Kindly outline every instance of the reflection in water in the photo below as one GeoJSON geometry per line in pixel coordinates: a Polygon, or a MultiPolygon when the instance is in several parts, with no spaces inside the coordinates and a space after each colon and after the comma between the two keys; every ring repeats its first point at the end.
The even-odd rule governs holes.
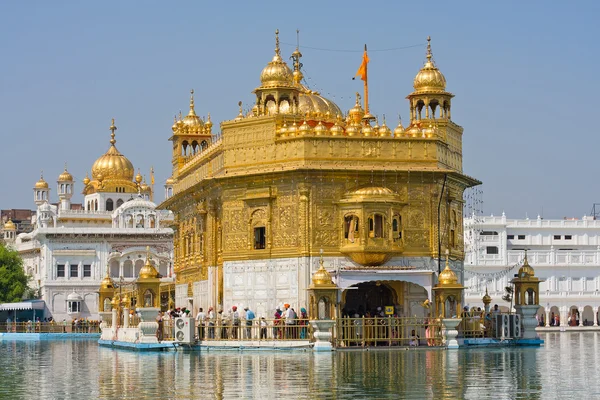
{"type": "Polygon", "coordinates": [[[0,368],[7,383],[0,386],[0,398],[80,398],[173,399],[288,398],[298,399],[316,398],[351,399],[357,398],[482,399],[513,399],[572,398],[579,394],[587,398],[600,395],[600,384],[596,378],[600,371],[598,351],[600,336],[595,333],[549,333],[544,335],[546,348],[503,348],[450,351],[418,349],[400,350],[341,351],[334,353],[247,351],[189,353],[181,352],[157,353],[140,353],[100,348],[92,341],[36,342],[0,342],[0,368]]]}

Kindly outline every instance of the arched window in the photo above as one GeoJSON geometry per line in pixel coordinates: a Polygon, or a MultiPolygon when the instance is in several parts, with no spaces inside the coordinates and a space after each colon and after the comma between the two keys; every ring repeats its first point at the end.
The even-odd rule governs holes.
{"type": "Polygon", "coordinates": [[[154,303],[154,293],[149,289],[147,289],[144,293],[144,307],[153,307],[154,303]]]}
{"type": "Polygon", "coordinates": [[[96,212],[98,209],[98,201],[96,198],[95,203],[95,205],[94,206],[96,212]]]}
{"type": "Polygon", "coordinates": [[[394,242],[400,241],[402,238],[402,219],[400,215],[394,215],[392,222],[392,233],[393,237],[392,238],[394,242]]]}
{"type": "Polygon", "coordinates": [[[201,146],[201,150],[204,151],[208,146],[208,144],[206,140],[203,140],[200,145],[201,146]]]}
{"type": "Polygon", "coordinates": [[[124,201],[122,199],[118,199],[116,203],[117,208],[121,206],[122,205],[124,201]]]}
{"type": "Polygon", "coordinates": [[[114,208],[113,201],[112,199],[107,199],[106,202],[106,211],[113,211],[114,208]]]}
{"type": "Polygon", "coordinates": [[[381,214],[375,214],[369,218],[369,238],[382,238],[386,237],[384,227],[385,221],[385,217],[381,214]]]}
{"type": "Polygon", "coordinates": [[[359,237],[359,219],[357,215],[352,214],[344,217],[344,236],[349,242],[354,243],[359,237]]]}

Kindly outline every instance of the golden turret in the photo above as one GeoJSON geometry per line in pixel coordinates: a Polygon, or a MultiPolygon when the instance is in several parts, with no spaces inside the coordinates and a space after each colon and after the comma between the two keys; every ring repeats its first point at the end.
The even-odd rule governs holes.
{"type": "Polygon", "coordinates": [[[446,85],[446,80],[443,74],[439,70],[434,63],[431,48],[431,37],[427,36],[427,53],[426,57],[427,59],[424,65],[414,79],[413,86],[416,92],[428,92],[445,91],[446,85]]]}
{"type": "Polygon", "coordinates": [[[67,171],[67,167],[65,163],[64,171],[59,175],[57,182],[72,182],[73,180],[73,176],[67,171]]]}
{"type": "Polygon", "coordinates": [[[43,175],[43,173],[41,173],[40,178],[35,184],[34,188],[39,189],[48,189],[49,187],[48,183],[44,180],[43,175]]]}
{"type": "Polygon", "coordinates": [[[486,306],[490,304],[492,300],[488,293],[488,290],[486,286],[486,289],[485,294],[482,299],[482,300],[485,306],[486,306]]]}

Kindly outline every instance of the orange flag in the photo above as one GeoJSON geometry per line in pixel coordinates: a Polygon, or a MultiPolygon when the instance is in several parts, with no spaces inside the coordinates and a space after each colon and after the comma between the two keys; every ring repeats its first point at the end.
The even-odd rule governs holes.
{"type": "Polygon", "coordinates": [[[367,54],[366,47],[362,58],[362,62],[355,76],[360,76],[361,80],[366,81],[367,77],[367,65],[370,60],[367,54]]]}

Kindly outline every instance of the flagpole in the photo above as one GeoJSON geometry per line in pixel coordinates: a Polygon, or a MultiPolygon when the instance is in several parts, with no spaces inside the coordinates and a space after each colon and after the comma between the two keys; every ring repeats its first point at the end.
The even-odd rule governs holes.
{"type": "MultiPolygon", "coordinates": [[[[369,112],[368,91],[368,63],[366,63],[365,66],[365,72],[364,89],[365,109],[365,117],[370,116],[369,112]]],[[[364,48],[365,55],[367,52],[367,46],[365,43],[364,48]]]]}
{"type": "MultiPolygon", "coordinates": [[[[364,84],[365,114],[363,118],[363,119],[367,120],[367,122],[372,119],[374,119],[374,117],[370,114],[369,109],[368,88],[368,63],[365,63],[365,75],[364,84]]],[[[364,48],[364,54],[367,55],[367,46],[365,43],[364,48]]]]}

